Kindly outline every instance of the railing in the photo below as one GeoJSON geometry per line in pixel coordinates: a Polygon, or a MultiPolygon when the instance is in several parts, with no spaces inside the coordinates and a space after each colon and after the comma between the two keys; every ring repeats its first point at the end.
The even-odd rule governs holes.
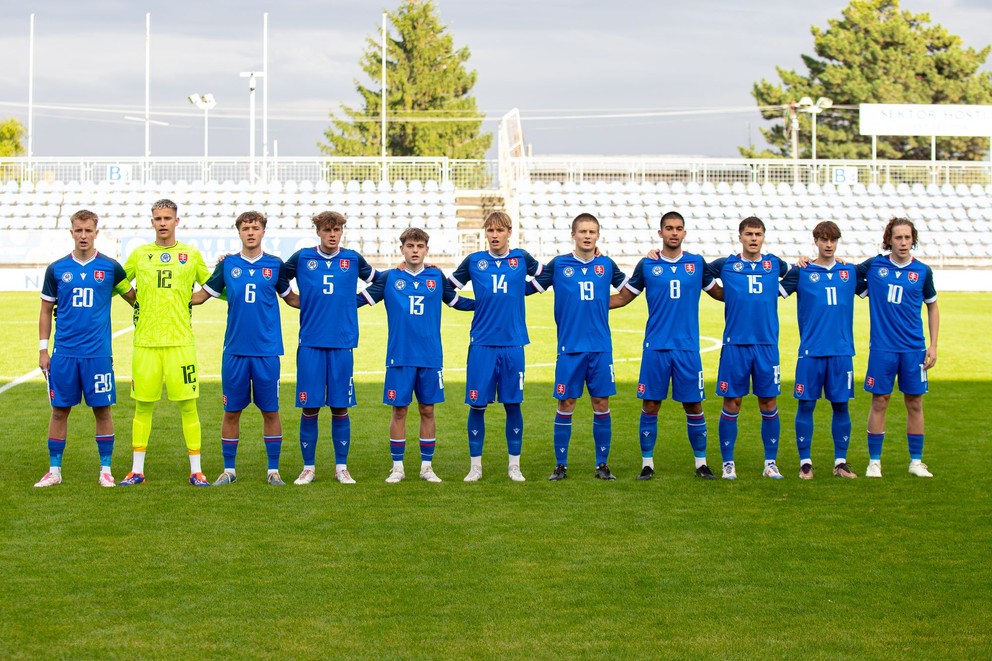
{"type": "Polygon", "coordinates": [[[714,183],[815,183],[938,184],[992,184],[992,162],[935,161],[910,161],[751,159],[722,159],[695,157],[567,157],[532,157],[526,160],[531,180],[571,182],[594,181],[714,183]]]}
{"type": "Polygon", "coordinates": [[[345,158],[271,158],[266,161],[257,160],[254,165],[247,158],[157,158],[153,159],[101,157],[97,158],[24,158],[0,159],[0,184],[8,181],[106,183],[210,182],[247,182],[251,185],[262,186],[271,181],[363,181],[432,180],[451,183],[458,189],[492,189],[498,187],[498,166],[495,160],[460,160],[444,158],[345,158]]]}
{"type": "Polygon", "coordinates": [[[66,158],[0,159],[0,184],[10,181],[115,182],[246,182],[259,187],[271,181],[390,181],[431,180],[452,183],[458,189],[499,189],[499,172],[526,172],[531,180],[571,182],[589,181],[717,183],[853,183],[992,184],[992,163],[952,161],[791,160],[787,159],[726,159],[695,157],[503,157],[504,164],[493,160],[465,160],[423,157],[413,158],[273,158],[256,161],[254,173],[247,158],[66,158]]]}

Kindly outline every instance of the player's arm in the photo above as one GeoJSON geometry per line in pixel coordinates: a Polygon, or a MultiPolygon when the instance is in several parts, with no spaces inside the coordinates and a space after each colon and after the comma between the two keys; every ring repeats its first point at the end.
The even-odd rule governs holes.
{"type": "Polygon", "coordinates": [[[924,369],[929,369],[934,366],[937,360],[937,347],[940,321],[939,316],[939,311],[937,303],[937,295],[933,281],[933,274],[931,269],[927,267],[923,288],[924,300],[927,307],[928,326],[930,343],[926,351],[924,369]]]}
{"type": "Polygon", "coordinates": [[[367,287],[356,295],[356,307],[361,307],[367,305],[372,306],[383,300],[388,277],[388,273],[383,272],[378,274],[372,283],[367,287]]]}
{"type": "Polygon", "coordinates": [[[543,265],[528,252],[522,250],[527,271],[527,274],[533,277],[536,277],[546,271],[546,267],[543,265]]]}
{"type": "Polygon", "coordinates": [[[363,256],[359,254],[358,257],[358,269],[359,277],[367,283],[371,284],[378,277],[378,272],[367,262],[363,256]]]}
{"type": "Polygon", "coordinates": [[[798,268],[793,269],[782,278],[780,282],[780,293],[783,298],[787,298],[792,294],[796,292],[799,281],[799,268],[805,268],[797,263],[798,268]]]}
{"type": "Polygon", "coordinates": [[[200,290],[193,292],[191,299],[191,305],[199,305],[212,298],[220,296],[225,288],[224,271],[224,267],[222,263],[218,263],[209,279],[202,283],[202,287],[200,290]]]}
{"type": "Polygon", "coordinates": [[[476,301],[472,298],[467,298],[463,297],[457,293],[449,280],[443,280],[442,301],[450,307],[462,311],[474,311],[476,301]]]}
{"type": "Polygon", "coordinates": [[[463,289],[469,282],[471,277],[470,272],[470,266],[469,259],[467,256],[460,265],[459,265],[448,279],[454,287],[456,289],[463,289]]]}
{"type": "Polygon", "coordinates": [[[868,297],[869,293],[867,285],[867,278],[871,265],[875,258],[871,257],[856,266],[856,270],[858,282],[856,293],[859,297],[864,298],[868,297]]]}
{"type": "Polygon", "coordinates": [[[614,294],[610,297],[609,309],[614,309],[626,306],[640,294],[644,286],[643,275],[644,259],[642,259],[636,265],[631,277],[624,282],[618,289],[618,293],[614,294]]]}
{"type": "Polygon", "coordinates": [[[702,291],[715,300],[724,302],[724,290],[721,283],[712,273],[709,268],[708,264],[704,261],[702,266],[703,270],[702,283],[702,291]]]}
{"type": "Polygon", "coordinates": [[[630,279],[619,267],[613,259],[607,258],[610,261],[612,274],[611,286],[618,292],[624,289],[625,286],[630,279]]]}
{"type": "Polygon", "coordinates": [[[136,302],[136,292],[128,279],[124,269],[116,260],[112,260],[115,286],[114,291],[133,307],[136,302]]]}
{"type": "Polygon", "coordinates": [[[278,276],[276,283],[276,292],[289,307],[299,308],[299,294],[293,290],[288,275],[285,262],[280,259],[279,264],[278,276]]]}
{"type": "Polygon", "coordinates": [[[544,293],[553,286],[553,278],[555,270],[555,263],[557,256],[551,260],[547,266],[542,266],[534,260],[538,264],[538,268],[537,272],[529,282],[526,288],[525,295],[528,296],[538,293],[544,293]]]}
{"type": "Polygon", "coordinates": [[[50,355],[48,347],[49,339],[51,335],[53,323],[53,314],[55,306],[55,301],[50,301],[46,299],[42,299],[39,321],[39,367],[43,373],[47,374],[50,367],[50,355]]]}

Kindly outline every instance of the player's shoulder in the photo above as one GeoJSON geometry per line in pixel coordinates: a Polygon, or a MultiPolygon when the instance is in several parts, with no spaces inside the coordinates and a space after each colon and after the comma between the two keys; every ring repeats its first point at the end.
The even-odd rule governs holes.
{"type": "Polygon", "coordinates": [[[73,255],[69,253],[53,261],[49,264],[49,268],[56,269],[71,265],[74,262],[73,255]]]}
{"type": "Polygon", "coordinates": [[[168,250],[185,253],[191,255],[203,258],[198,248],[190,244],[183,242],[178,242],[168,250]]]}

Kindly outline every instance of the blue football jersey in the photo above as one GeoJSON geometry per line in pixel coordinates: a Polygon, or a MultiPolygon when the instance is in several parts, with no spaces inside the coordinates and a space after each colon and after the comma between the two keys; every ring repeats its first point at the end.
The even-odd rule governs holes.
{"type": "Polygon", "coordinates": [[[777,305],[779,295],[784,293],[779,281],[789,270],[789,265],[772,254],[767,254],[754,261],[746,260],[739,254],[716,260],[708,265],[710,274],[721,279],[724,291],[725,330],[723,339],[724,344],[747,345],[761,344],[778,345],[779,325],[777,305]]]}
{"type": "Polygon", "coordinates": [[[700,347],[699,314],[699,300],[702,291],[707,291],[714,286],[715,280],[701,256],[685,252],[673,260],[662,256],[655,260],[649,258],[641,259],[625,287],[636,295],[646,290],[648,313],[643,350],[675,350],[698,351],[700,347]]]}
{"type": "Polygon", "coordinates": [[[375,279],[376,272],[359,253],[343,248],[332,255],[323,254],[319,246],[298,250],[284,263],[287,280],[296,279],[300,297],[300,325],[299,346],[318,348],[357,348],[359,333],[355,295],[358,290],[358,278],[370,283],[375,279]]]}
{"type": "Polygon", "coordinates": [[[460,299],[453,286],[438,268],[422,268],[417,272],[395,269],[380,273],[372,284],[358,295],[370,305],[385,300],[388,324],[388,333],[386,353],[386,367],[407,366],[439,369],[443,367],[443,358],[441,338],[441,323],[442,303],[465,310],[471,310],[470,299],[460,299]]]}
{"type": "Polygon", "coordinates": [[[470,334],[470,344],[489,346],[523,346],[529,343],[526,325],[525,298],[528,285],[525,277],[539,275],[542,270],[541,264],[525,251],[520,249],[513,249],[502,255],[494,255],[487,251],[480,251],[467,256],[450,277],[452,284],[459,290],[471,282],[476,303],[470,334]]]}
{"type": "Polygon", "coordinates": [[[279,257],[263,253],[251,259],[240,254],[229,256],[217,265],[211,277],[204,285],[204,289],[213,296],[218,297],[226,291],[228,314],[224,345],[224,352],[232,355],[247,356],[278,356],[283,354],[283,347],[279,303],[279,297],[287,295],[291,290],[283,262],[279,257]]]}
{"type": "Polygon", "coordinates": [[[608,319],[611,288],[621,289],[627,281],[627,277],[608,256],[597,256],[585,261],[572,253],[556,256],[531,283],[535,290],[542,292],[551,287],[555,289],[554,312],[557,329],[558,353],[612,352],[612,342],[608,319]]]}
{"type": "Polygon", "coordinates": [[[46,270],[41,297],[45,301],[55,303],[55,328],[53,353],[57,352],[65,357],[82,358],[112,357],[111,301],[115,292],[125,293],[131,288],[123,268],[116,260],[97,253],[86,262],[80,262],[71,254],[50,264],[46,270]]]}
{"type": "Polygon", "coordinates": [[[879,255],[858,265],[858,273],[866,278],[867,290],[860,295],[869,297],[870,329],[870,348],[895,352],[906,352],[926,349],[926,343],[921,315],[922,304],[935,302],[937,297],[931,268],[914,258],[907,264],[900,266],[893,263],[888,256],[879,255]]]}
{"type": "Polygon", "coordinates": [[[800,337],[798,357],[855,356],[853,336],[854,299],[859,287],[859,280],[856,267],[835,262],[829,268],[811,263],[804,268],[794,268],[783,278],[781,284],[786,296],[797,292],[797,318],[800,337]]]}

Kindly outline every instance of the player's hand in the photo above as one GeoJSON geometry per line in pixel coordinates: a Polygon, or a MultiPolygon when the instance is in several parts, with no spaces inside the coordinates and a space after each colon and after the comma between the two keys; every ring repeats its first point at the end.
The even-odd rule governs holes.
{"type": "Polygon", "coordinates": [[[406,264],[405,260],[400,262],[394,267],[398,270],[405,271],[406,269],[406,264]]]}
{"type": "Polygon", "coordinates": [[[796,267],[800,268],[804,268],[810,264],[812,260],[806,256],[801,256],[796,259],[795,263],[796,267]]]}
{"type": "Polygon", "coordinates": [[[227,253],[219,256],[216,261],[219,265],[226,257],[228,257],[234,254],[235,253],[227,253]]]}
{"type": "Polygon", "coordinates": [[[49,372],[51,359],[49,353],[47,349],[39,350],[39,367],[46,376],[49,372]]]}
{"type": "Polygon", "coordinates": [[[661,255],[661,251],[655,247],[647,253],[647,258],[654,260],[659,259],[661,255]]]}
{"type": "Polygon", "coordinates": [[[937,346],[931,345],[927,348],[925,356],[924,370],[928,370],[936,364],[937,360],[937,346]]]}

